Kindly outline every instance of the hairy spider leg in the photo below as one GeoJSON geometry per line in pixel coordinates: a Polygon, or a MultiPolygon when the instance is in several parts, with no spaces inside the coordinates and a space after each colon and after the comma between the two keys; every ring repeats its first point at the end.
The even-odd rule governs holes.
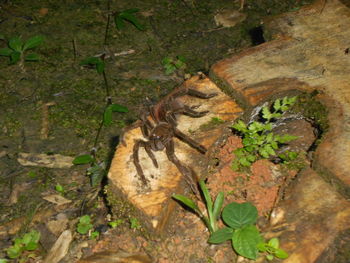
{"type": "Polygon", "coordinates": [[[192,147],[198,150],[200,153],[205,154],[207,150],[204,146],[201,145],[197,142],[176,128],[174,128],[173,131],[174,131],[174,135],[182,141],[186,143],[192,147]]]}
{"type": "Polygon", "coordinates": [[[134,145],[133,150],[133,162],[136,168],[137,172],[140,177],[142,181],[145,185],[147,184],[147,180],[143,172],[142,168],[140,164],[139,157],[139,151],[140,147],[143,147],[152,161],[155,167],[158,168],[158,164],[154,155],[150,147],[146,141],[141,140],[137,140],[134,145]]]}
{"type": "Polygon", "coordinates": [[[176,158],[174,144],[173,140],[172,140],[168,142],[166,146],[166,153],[169,160],[173,163],[174,163],[177,168],[184,177],[187,183],[195,194],[199,194],[199,192],[197,188],[197,184],[195,178],[194,180],[193,172],[187,166],[183,165],[177,157],[176,158]]]}

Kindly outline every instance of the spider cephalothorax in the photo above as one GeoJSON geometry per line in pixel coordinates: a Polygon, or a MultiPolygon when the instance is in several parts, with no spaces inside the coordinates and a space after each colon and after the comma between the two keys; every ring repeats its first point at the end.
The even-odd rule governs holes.
{"type": "Polygon", "coordinates": [[[175,137],[186,143],[203,154],[206,153],[206,148],[182,132],[177,127],[177,115],[182,114],[195,118],[205,116],[209,111],[195,111],[196,106],[191,107],[182,103],[177,100],[178,97],[186,95],[204,99],[208,99],[217,95],[216,93],[206,94],[191,88],[183,87],[179,87],[172,92],[157,104],[149,108],[149,112],[142,114],[142,115],[137,126],[141,128],[144,139],[136,140],[133,149],[133,161],[139,176],[145,186],[148,182],[141,167],[138,154],[140,147],[143,147],[153,162],[154,166],[158,168],[158,164],[153,151],[161,151],[165,149],[168,159],[175,164],[178,169],[184,176],[186,181],[191,187],[193,191],[197,192],[196,182],[194,181],[192,170],[188,167],[180,162],[175,153],[174,143],[173,138],[175,137]]]}

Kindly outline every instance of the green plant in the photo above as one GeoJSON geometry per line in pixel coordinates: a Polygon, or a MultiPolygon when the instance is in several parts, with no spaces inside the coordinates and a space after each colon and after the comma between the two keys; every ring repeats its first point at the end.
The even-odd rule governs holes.
{"type": "Polygon", "coordinates": [[[185,58],[181,56],[176,56],[175,59],[170,57],[166,57],[162,60],[162,64],[165,70],[165,74],[169,75],[179,69],[183,69],[186,67],[185,58]]]}
{"type": "Polygon", "coordinates": [[[208,240],[209,243],[216,244],[231,240],[233,249],[241,256],[251,259],[256,259],[259,251],[267,254],[268,258],[274,257],[283,258],[289,257],[287,253],[281,249],[278,248],[279,244],[274,240],[265,243],[258,229],[255,225],[258,217],[258,212],[255,206],[250,203],[239,203],[233,202],[224,207],[222,211],[222,219],[226,226],[218,230],[217,222],[221,212],[221,208],[224,200],[224,193],[220,191],[213,205],[211,198],[207,188],[203,180],[199,180],[200,188],[203,194],[207,209],[208,217],[204,216],[195,202],[188,198],[182,195],[174,194],[172,197],[180,202],[187,207],[193,210],[204,222],[208,228],[211,235],[208,240]]]}
{"type": "Polygon", "coordinates": [[[125,26],[125,21],[126,21],[134,25],[137,29],[142,31],[145,29],[143,25],[140,24],[134,14],[140,11],[136,8],[130,8],[132,9],[127,9],[120,12],[116,12],[114,15],[114,19],[116,27],[119,30],[123,29],[125,26]]]}
{"type": "Polygon", "coordinates": [[[88,233],[88,231],[92,229],[93,227],[92,222],[91,224],[91,219],[89,215],[85,215],[79,218],[79,222],[77,226],[77,232],[84,235],[88,233]]]}
{"type": "Polygon", "coordinates": [[[122,219],[118,219],[113,221],[112,221],[108,223],[109,226],[113,228],[115,228],[122,224],[124,221],[122,219]]]}
{"type": "MultiPolygon", "coordinates": [[[[16,259],[21,257],[23,252],[28,251],[33,251],[37,249],[40,238],[40,232],[36,231],[37,230],[33,230],[29,232],[25,234],[24,234],[22,238],[16,238],[13,245],[7,249],[6,248],[7,256],[11,259],[16,259]]],[[[20,262],[25,262],[26,260],[27,259],[23,259],[24,261],[21,260],[20,262]]],[[[26,257],[31,257],[31,255],[30,255],[26,257]]]]}
{"type": "Polygon", "coordinates": [[[0,263],[7,263],[10,262],[6,259],[1,258],[0,261],[0,263]]]}
{"type": "Polygon", "coordinates": [[[278,238],[272,238],[266,243],[262,243],[258,244],[258,250],[261,252],[266,253],[266,259],[271,260],[273,260],[274,257],[276,257],[280,259],[284,259],[288,257],[288,253],[283,250],[284,249],[279,248],[279,242],[278,238]]]}
{"type": "Polygon", "coordinates": [[[173,194],[172,197],[182,203],[186,206],[194,211],[204,222],[209,229],[210,233],[214,233],[217,229],[217,222],[220,215],[221,209],[223,203],[224,197],[224,192],[219,192],[213,204],[211,197],[207,188],[203,180],[200,180],[199,185],[205,201],[207,210],[207,216],[205,216],[194,201],[185,196],[178,194],[173,194]]]}
{"type": "Polygon", "coordinates": [[[218,244],[226,241],[231,239],[233,249],[240,255],[250,259],[256,259],[258,254],[258,244],[262,242],[263,240],[255,224],[258,217],[258,213],[256,207],[249,203],[244,203],[240,204],[234,202],[227,205],[223,210],[222,214],[222,218],[227,227],[222,228],[211,234],[208,242],[214,244],[218,244]]]}
{"type": "Polygon", "coordinates": [[[137,218],[130,218],[130,228],[133,229],[140,229],[141,227],[141,225],[137,218]]]}
{"type": "Polygon", "coordinates": [[[261,111],[263,122],[254,121],[247,126],[241,119],[232,126],[232,128],[241,134],[242,138],[243,147],[237,149],[233,151],[236,157],[232,163],[232,170],[239,170],[243,167],[250,167],[257,159],[262,158],[268,159],[269,158],[276,155],[275,150],[279,150],[280,146],[290,141],[297,139],[299,137],[286,134],[284,135],[276,135],[271,131],[273,127],[272,122],[282,116],[295,102],[297,97],[288,98],[287,96],[282,99],[278,99],[273,103],[272,112],[268,106],[264,106],[261,111]]]}
{"type": "Polygon", "coordinates": [[[23,66],[23,62],[26,61],[38,61],[39,59],[39,55],[35,53],[30,53],[26,55],[24,55],[25,51],[35,48],[41,44],[42,44],[44,38],[40,35],[32,37],[26,41],[22,41],[21,37],[14,37],[8,40],[8,47],[0,49],[0,56],[6,56],[10,58],[10,64],[14,64],[20,61],[20,65],[23,66]]]}
{"type": "Polygon", "coordinates": [[[58,183],[57,183],[55,187],[55,189],[58,193],[63,194],[64,194],[65,190],[63,186],[58,183]]]}

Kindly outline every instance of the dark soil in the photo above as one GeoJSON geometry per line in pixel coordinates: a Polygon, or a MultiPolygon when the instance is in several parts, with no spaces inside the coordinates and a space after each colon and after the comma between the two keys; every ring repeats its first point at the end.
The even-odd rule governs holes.
{"type": "Polygon", "coordinates": [[[145,1],[67,1],[4,1],[0,5],[0,48],[5,48],[9,39],[19,35],[24,40],[36,35],[44,35],[45,43],[32,50],[40,55],[40,62],[24,62],[24,69],[17,64],[11,65],[7,57],[0,56],[0,198],[0,258],[6,257],[5,249],[12,245],[12,240],[32,229],[40,229],[43,237],[41,247],[30,262],[39,262],[60,233],[52,230],[45,231],[38,226],[57,220],[57,215],[63,213],[69,219],[67,223],[75,235],[71,250],[61,262],[72,262],[95,251],[103,250],[86,236],[76,233],[76,225],[79,215],[91,214],[95,226],[101,233],[100,242],[105,250],[109,247],[103,239],[118,240],[119,245],[110,248],[114,250],[119,248],[130,253],[143,252],[150,254],[158,262],[231,262],[235,255],[230,247],[214,248],[208,246],[206,242],[208,235],[203,223],[194,215],[182,209],[176,221],[176,225],[165,241],[147,239],[145,233],[131,228],[127,219],[116,229],[108,231],[104,238],[103,234],[107,228],[108,211],[100,186],[92,188],[86,173],[87,166],[74,166],[70,168],[58,169],[35,166],[23,166],[17,162],[19,153],[30,153],[59,154],[73,157],[88,153],[96,146],[98,160],[106,163],[107,167],[122,129],[135,121],[148,101],[157,101],[182,82],[186,74],[194,74],[199,71],[206,73],[214,62],[267,39],[268,33],[264,32],[261,23],[263,17],[294,10],[311,1],[285,0],[246,0],[243,12],[247,14],[247,19],[233,27],[221,28],[214,23],[214,14],[225,9],[239,10],[239,1],[161,1],[157,0],[145,1]],[[126,113],[114,113],[112,125],[102,128],[97,144],[95,140],[106,104],[106,96],[103,76],[94,69],[80,66],[79,62],[85,58],[105,54],[106,74],[112,102],[125,106],[130,110],[126,113]],[[108,14],[135,7],[139,9],[135,16],[146,29],[142,32],[128,22],[122,30],[117,30],[111,17],[107,36],[105,36],[108,14]],[[174,58],[184,56],[186,67],[166,75],[161,61],[166,57],[174,58]],[[68,204],[56,204],[42,198],[59,193],[54,189],[58,185],[63,186],[63,196],[72,202],[68,204]],[[82,241],[88,241],[84,250],[82,241]]]}

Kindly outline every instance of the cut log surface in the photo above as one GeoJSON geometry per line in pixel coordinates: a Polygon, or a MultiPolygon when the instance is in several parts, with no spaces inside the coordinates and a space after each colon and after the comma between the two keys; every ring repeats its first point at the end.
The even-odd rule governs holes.
{"type": "MultiPolygon", "coordinates": [[[[140,164],[147,180],[148,184],[144,185],[136,171],[133,159],[133,148],[135,141],[141,139],[147,141],[143,136],[140,128],[136,128],[128,131],[124,136],[126,147],[122,144],[118,145],[108,174],[109,184],[108,190],[110,194],[121,197],[135,207],[143,218],[143,222],[151,229],[157,232],[161,232],[167,224],[173,209],[173,201],[170,196],[174,193],[183,193],[186,188],[190,188],[185,184],[183,176],[174,164],[168,160],[165,151],[153,151],[159,166],[158,168],[155,167],[144,148],[140,148],[139,153],[140,164]]],[[[178,117],[178,129],[208,149],[209,149],[222,134],[223,125],[210,125],[213,117],[219,118],[225,122],[227,128],[227,123],[233,121],[242,111],[233,100],[218,89],[216,85],[207,78],[202,79],[200,76],[194,76],[183,84],[185,87],[189,87],[205,93],[217,93],[218,95],[209,99],[202,99],[186,95],[177,99],[183,103],[190,106],[198,106],[195,111],[209,111],[205,116],[197,118],[182,115],[178,117]]],[[[181,162],[194,171],[195,176],[199,177],[206,172],[207,162],[206,156],[190,146],[174,137],[175,145],[175,154],[181,162]]]]}

